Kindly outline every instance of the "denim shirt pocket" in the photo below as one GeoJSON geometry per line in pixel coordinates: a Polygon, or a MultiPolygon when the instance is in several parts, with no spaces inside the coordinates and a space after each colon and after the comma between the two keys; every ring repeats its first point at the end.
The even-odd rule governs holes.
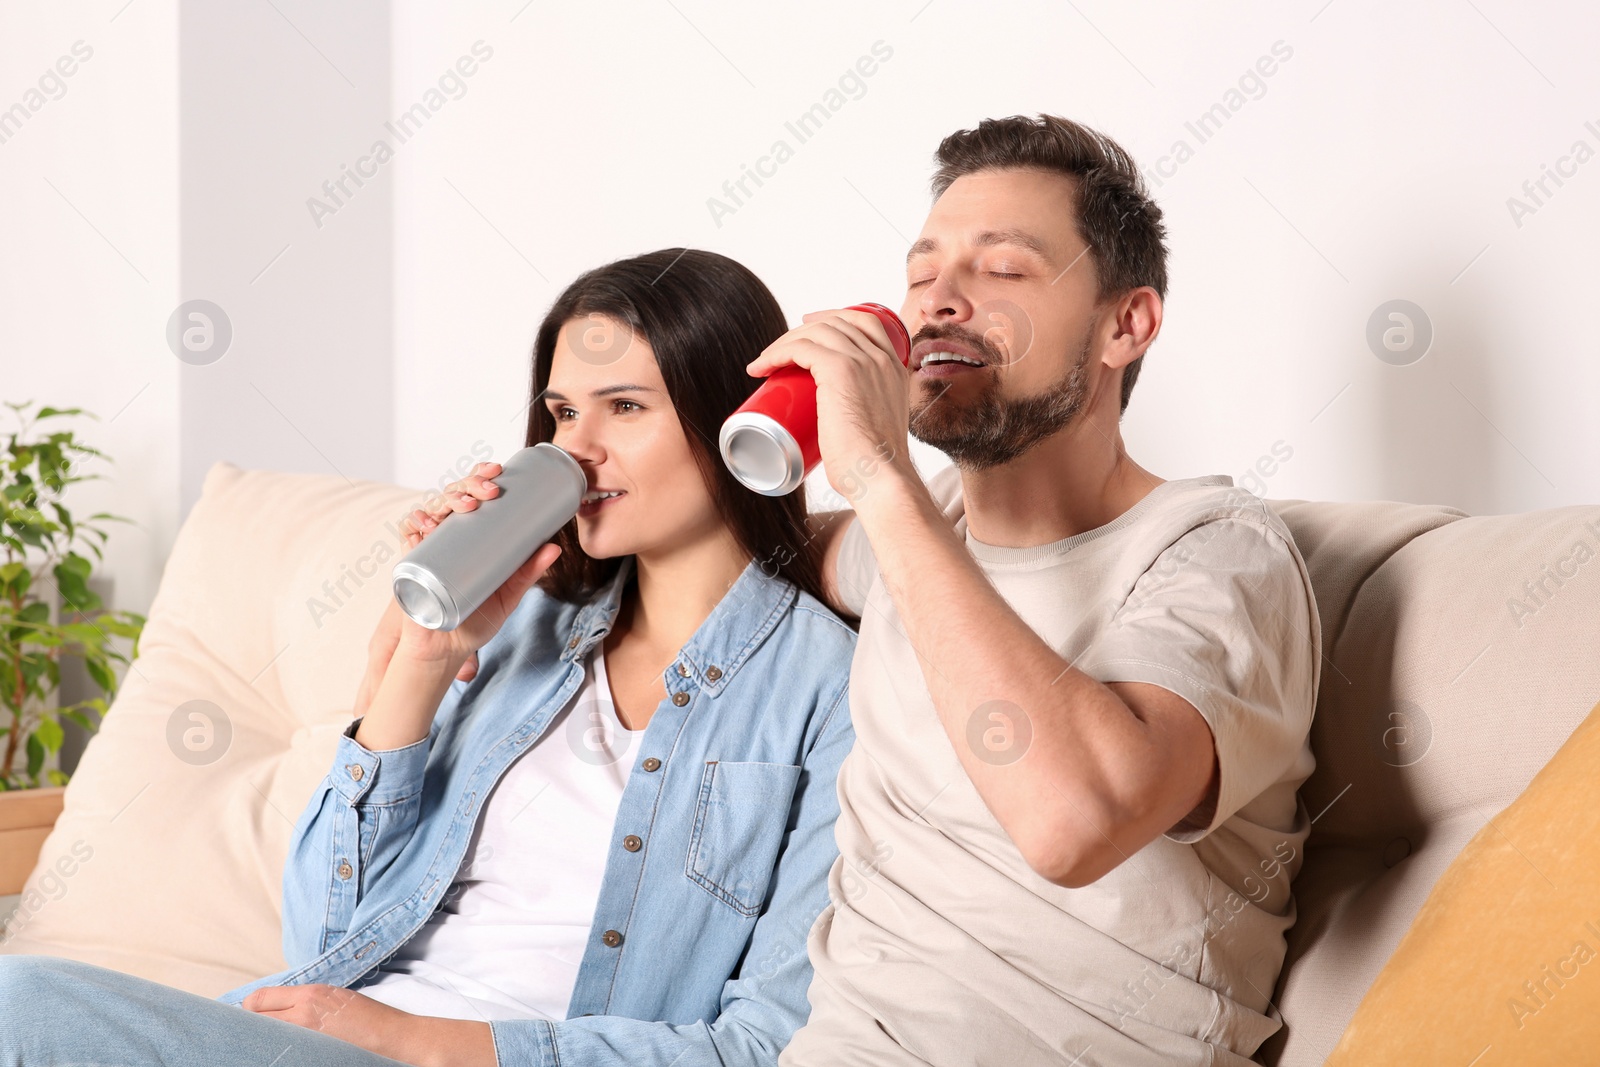
{"type": "Polygon", "coordinates": [[[786,827],[801,766],[776,763],[708,761],[704,767],[685,867],[687,877],[746,918],[760,913],[786,827]]]}

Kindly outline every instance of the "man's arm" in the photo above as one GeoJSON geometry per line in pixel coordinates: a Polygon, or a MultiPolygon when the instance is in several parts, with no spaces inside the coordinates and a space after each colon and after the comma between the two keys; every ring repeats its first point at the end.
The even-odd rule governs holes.
{"type": "Polygon", "coordinates": [[[1088,885],[1189,814],[1220,788],[1210,727],[1193,704],[1159,686],[1142,682],[1101,683],[1063,660],[1019,617],[993,588],[917,475],[909,454],[910,380],[876,315],[848,310],[812,313],[748,365],[748,373],[760,377],[789,362],[809,370],[818,386],[818,444],[834,490],[845,492],[855,471],[872,471],[870,489],[851,498],[952,745],[980,795],[1032,868],[1056,884],[1088,885]],[[1011,707],[1031,731],[1028,750],[1012,763],[990,763],[967,741],[972,720],[1011,707]]]}
{"type": "Polygon", "coordinates": [[[1031,867],[1049,881],[1075,888],[1095,881],[1182,820],[1203,826],[1219,787],[1217,757],[1209,725],[1190,701],[1160,686],[1142,682],[1102,683],[1072,666],[1043,641],[994,589],[906,460],[888,465],[856,509],[951,743],[978,792],[1031,867]],[[1029,734],[1026,751],[1013,762],[992,762],[969,741],[992,725],[1029,734]]]}
{"type": "Polygon", "coordinates": [[[826,512],[810,512],[807,516],[808,529],[812,538],[820,541],[822,545],[822,582],[828,606],[837,613],[844,615],[858,614],[841,598],[838,566],[845,533],[855,516],[854,511],[846,509],[826,512]]]}

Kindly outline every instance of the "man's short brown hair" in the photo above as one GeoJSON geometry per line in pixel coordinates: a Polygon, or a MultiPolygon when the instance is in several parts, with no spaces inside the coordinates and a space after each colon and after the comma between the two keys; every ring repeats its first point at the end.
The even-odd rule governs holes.
{"type": "MultiPolygon", "coordinates": [[[[1164,301],[1167,283],[1165,234],[1161,209],[1153,201],[1131,156],[1110,137],[1070,120],[1044,114],[982,120],[975,129],[957,131],[944,139],[937,150],[932,189],[935,200],[959,177],[979,171],[1018,168],[1042,168],[1072,177],[1077,191],[1077,230],[1087,245],[1096,271],[1098,300],[1104,301],[1145,285],[1154,289],[1164,301]]],[[[1121,386],[1121,411],[1125,412],[1144,354],[1125,366],[1121,386]]]]}

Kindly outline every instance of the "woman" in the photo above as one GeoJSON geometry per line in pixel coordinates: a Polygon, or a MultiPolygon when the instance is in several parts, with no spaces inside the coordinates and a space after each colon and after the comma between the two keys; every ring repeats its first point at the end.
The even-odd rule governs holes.
{"type": "MultiPolygon", "coordinates": [[[[517,571],[478,613],[451,633],[422,629],[391,604],[371,642],[368,672],[330,770],[296,824],[284,875],[283,934],[287,969],[210,1000],[108,970],[42,957],[0,957],[0,1062],[81,1062],[114,1049],[117,1063],[395,1064],[771,1064],[808,1012],[806,934],[826,902],[836,809],[835,772],[853,740],[845,694],[855,632],[822,603],[819,554],[806,532],[802,494],[770,499],[742,488],[722,466],[715,443],[721,423],[758,383],[743,367],[786,329],[777,301],[749,270],[715,253],[670,249],[603,266],[580,277],[556,301],[536,335],[527,444],[553,440],[582,464],[590,486],[577,517],[517,571]]],[[[440,502],[408,519],[409,544],[496,494],[497,464],[481,464],[440,502]]]]}

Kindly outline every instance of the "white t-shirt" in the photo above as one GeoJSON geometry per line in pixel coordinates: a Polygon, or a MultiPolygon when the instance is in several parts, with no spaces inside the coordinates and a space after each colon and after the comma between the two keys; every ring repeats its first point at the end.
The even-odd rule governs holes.
{"type": "Polygon", "coordinates": [[[383,1003],[415,1014],[471,1020],[565,1018],[594,916],[613,827],[631,763],[626,757],[640,733],[622,727],[612,701],[601,641],[587,661],[584,682],[539,740],[511,764],[488,797],[454,881],[430,919],[366,984],[351,987],[383,1003]]]}
{"type": "MultiPolygon", "coordinates": [[[[1320,628],[1309,575],[1287,528],[1265,503],[1220,475],[1166,481],[1110,523],[1042,546],[1000,547],[977,541],[967,530],[958,470],[949,466],[928,479],[928,488],[989,580],[1021,618],[1065,660],[1099,681],[1152,682],[1191,701],[1215,734],[1221,792],[1211,820],[1200,828],[1173,826],[1101,878],[1078,889],[1052,884],[1031,869],[966,776],[857,519],[847,531],[838,569],[842,595],[862,613],[849,696],[857,740],[837,776],[842,810],[835,830],[841,853],[830,878],[830,903],[810,933],[812,1015],[779,1059],[785,1067],[862,1063],[885,1067],[1090,1063],[1137,1067],[1239,1067],[1281,1024],[1267,1014],[1296,910],[1289,884],[1300,866],[1311,817],[1296,791],[1315,766],[1308,736],[1320,671],[1320,628]]],[[[1009,762],[1027,721],[975,708],[967,744],[988,746],[996,763],[1009,762]]]]}

